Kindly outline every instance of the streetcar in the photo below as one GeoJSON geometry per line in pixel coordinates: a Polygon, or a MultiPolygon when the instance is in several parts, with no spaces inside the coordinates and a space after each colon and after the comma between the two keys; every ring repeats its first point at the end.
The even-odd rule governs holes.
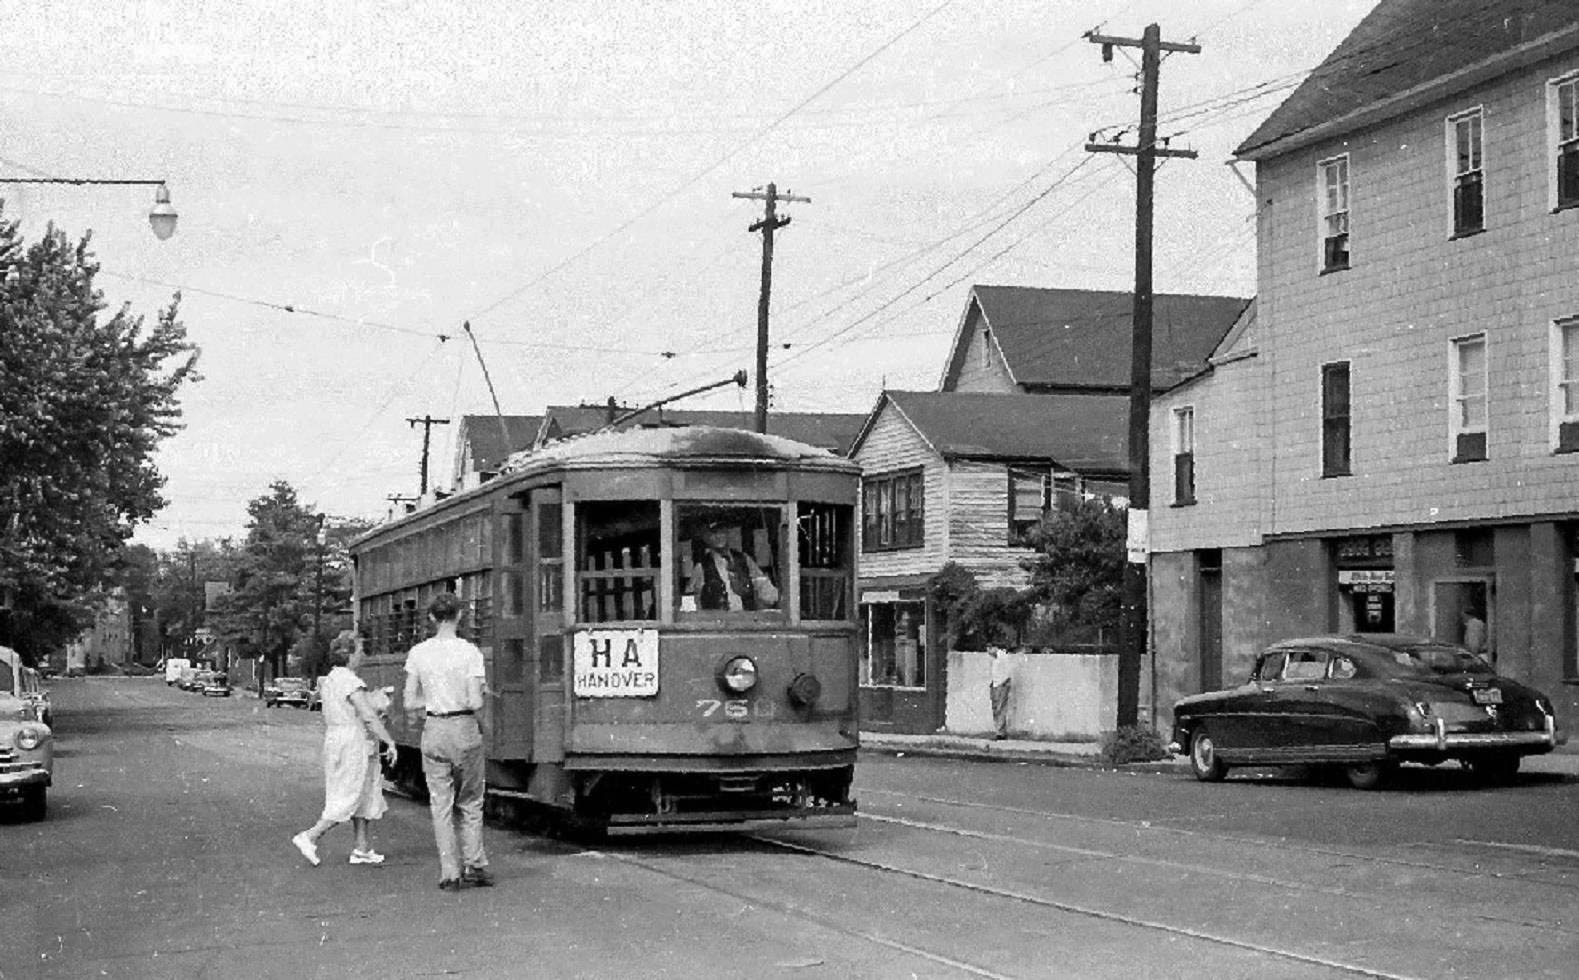
{"type": "Polygon", "coordinates": [[[394,688],[390,727],[400,749],[389,777],[398,785],[421,794],[420,717],[408,718],[401,702],[405,653],[427,634],[426,604],[439,591],[455,592],[462,602],[461,633],[482,648],[492,725],[485,741],[490,808],[550,817],[553,825],[606,834],[777,826],[851,826],[856,818],[851,788],[858,745],[855,509],[860,469],[846,458],[789,439],[737,429],[694,426],[633,428],[576,437],[513,455],[496,478],[370,531],[352,543],[357,625],[368,654],[362,672],[370,687],[394,688]]]}

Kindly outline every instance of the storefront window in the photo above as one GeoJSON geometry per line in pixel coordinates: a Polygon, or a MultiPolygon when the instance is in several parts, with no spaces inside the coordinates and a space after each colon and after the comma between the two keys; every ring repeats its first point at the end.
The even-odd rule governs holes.
{"type": "Polygon", "coordinates": [[[782,615],[781,590],[783,581],[781,570],[783,508],[775,505],[679,504],[675,514],[677,536],[678,612],[683,619],[693,616],[716,617],[721,614],[782,615]]]}
{"type": "Polygon", "coordinates": [[[657,619],[657,586],[661,554],[659,504],[655,501],[598,501],[581,503],[577,508],[579,550],[577,576],[581,622],[652,620],[657,619]]]}
{"type": "Polygon", "coordinates": [[[926,686],[924,608],[922,603],[876,603],[864,606],[866,642],[862,682],[869,686],[922,687],[926,686]]]}

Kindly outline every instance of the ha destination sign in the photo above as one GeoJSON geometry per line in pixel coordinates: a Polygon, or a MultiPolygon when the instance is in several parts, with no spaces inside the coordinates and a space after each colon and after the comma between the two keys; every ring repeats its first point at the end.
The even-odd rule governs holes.
{"type": "Polygon", "coordinates": [[[573,691],[576,697],[648,697],[658,695],[659,652],[658,633],[653,629],[582,630],[573,635],[573,691]]]}

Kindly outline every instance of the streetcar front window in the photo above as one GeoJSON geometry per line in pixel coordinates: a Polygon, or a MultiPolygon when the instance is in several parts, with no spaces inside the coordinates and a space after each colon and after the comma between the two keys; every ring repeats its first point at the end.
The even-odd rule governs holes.
{"type": "Polygon", "coordinates": [[[797,538],[800,575],[800,616],[802,620],[845,620],[850,617],[851,599],[852,537],[853,509],[846,505],[803,502],[798,505],[797,538]]]}
{"type": "Polygon", "coordinates": [[[577,505],[579,560],[576,574],[580,602],[579,619],[584,622],[657,620],[658,579],[661,554],[660,507],[656,501],[588,501],[577,505]]]}
{"type": "Polygon", "coordinates": [[[723,613],[771,613],[782,616],[781,533],[784,512],[779,505],[681,504],[676,507],[676,526],[679,539],[678,612],[683,616],[716,616],[723,613]]]}

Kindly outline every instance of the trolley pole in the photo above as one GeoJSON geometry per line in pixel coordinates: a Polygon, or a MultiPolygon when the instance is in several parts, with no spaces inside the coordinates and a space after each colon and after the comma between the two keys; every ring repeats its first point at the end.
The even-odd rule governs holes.
{"type": "Polygon", "coordinates": [[[1128,436],[1130,474],[1129,489],[1127,560],[1124,571],[1122,639],[1117,694],[1117,726],[1131,726],[1137,724],[1141,667],[1148,645],[1147,580],[1147,548],[1149,492],[1149,419],[1152,361],[1153,292],[1153,218],[1155,166],[1157,157],[1196,158],[1194,151],[1159,148],[1156,130],[1161,52],[1200,53],[1198,44],[1162,42],[1158,24],[1150,24],[1139,39],[1087,34],[1089,41],[1102,45],[1103,60],[1111,62],[1113,47],[1137,47],[1141,49],[1141,116],[1136,146],[1087,142],[1087,151],[1133,155],[1137,162],[1135,281],[1133,299],[1131,372],[1128,436]]]}
{"type": "Polygon", "coordinates": [[[758,318],[755,429],[761,433],[766,433],[768,400],[767,363],[771,278],[774,233],[777,228],[788,225],[791,220],[789,216],[778,216],[776,206],[779,201],[810,203],[810,199],[788,193],[778,194],[775,183],[769,182],[764,191],[732,192],[733,198],[765,201],[764,217],[748,226],[748,232],[762,231],[763,241],[758,318]]]}
{"type": "Polygon", "coordinates": [[[425,495],[428,488],[429,456],[431,431],[434,426],[451,424],[449,419],[439,419],[426,415],[421,418],[406,418],[410,427],[414,428],[418,425],[423,426],[423,439],[420,463],[420,475],[419,498],[425,495]]]}

